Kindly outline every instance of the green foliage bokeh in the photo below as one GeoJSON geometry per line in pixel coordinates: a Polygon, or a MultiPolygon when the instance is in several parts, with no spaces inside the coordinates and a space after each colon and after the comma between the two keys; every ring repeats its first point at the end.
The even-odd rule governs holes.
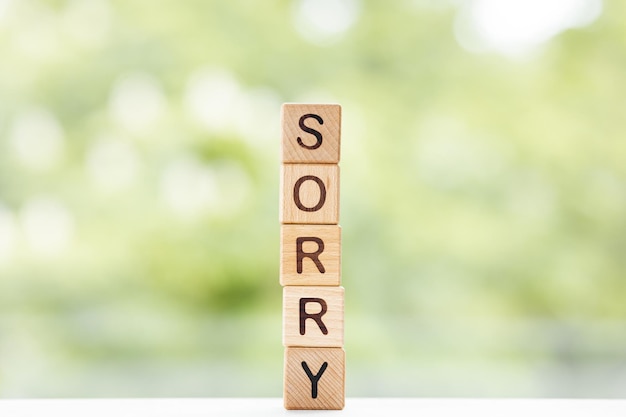
{"type": "MultiPolygon", "coordinates": [[[[311,44],[295,30],[292,1],[198,1],[53,1],[14,0],[0,27],[0,207],[14,226],[10,254],[0,265],[0,395],[14,396],[141,395],[280,395],[280,289],[278,282],[279,111],[281,102],[330,101],[343,105],[341,213],[343,232],[343,281],[346,288],[346,346],[353,351],[356,394],[393,393],[370,382],[381,378],[408,380],[402,369],[457,361],[514,364],[513,369],[560,369],[561,381],[596,363],[622,363],[626,339],[614,333],[626,317],[626,260],[626,142],[623,138],[626,56],[623,4],[606,0],[602,15],[590,26],[562,32],[529,58],[516,60],[493,53],[475,54],[460,48],[453,34],[456,6],[419,2],[362,2],[358,20],[337,42],[311,44]],[[30,165],[15,143],[16,119],[53,117],[62,131],[62,154],[49,166],[30,165]],[[40,199],[64,207],[71,237],[62,251],[38,254],[24,229],[30,205],[40,199]],[[112,143],[133,154],[133,180],[113,188],[93,170],[119,169],[115,157],[91,163],[97,145],[112,143]],[[193,113],[194,88],[217,92],[229,114],[206,124],[193,113]],[[249,383],[234,380],[221,387],[217,377],[209,383],[197,368],[204,366],[216,375],[239,372],[249,383]],[[143,114],[153,101],[159,104],[148,124],[119,113],[118,107],[143,114]],[[189,380],[179,389],[153,382],[155,373],[189,380]],[[468,344],[457,343],[453,334],[475,323],[478,336],[461,332],[468,344]],[[279,371],[265,387],[258,363],[279,371]],[[58,372],[67,376],[57,384],[51,375],[58,372]],[[25,375],[15,376],[29,362],[25,375]],[[107,362],[117,371],[107,374],[107,362]]],[[[560,389],[534,386],[540,372],[498,392],[496,380],[483,389],[446,386],[447,377],[432,370],[438,382],[430,389],[427,379],[397,394],[600,395],[607,385],[583,382],[560,389]]]]}

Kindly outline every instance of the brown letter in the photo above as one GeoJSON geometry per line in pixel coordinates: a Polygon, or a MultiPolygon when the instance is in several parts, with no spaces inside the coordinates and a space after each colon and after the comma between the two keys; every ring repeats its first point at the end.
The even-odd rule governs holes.
{"type": "Polygon", "coordinates": [[[319,256],[324,250],[324,242],[320,238],[316,237],[298,237],[296,240],[297,264],[297,273],[301,274],[303,270],[302,262],[305,257],[309,257],[315,264],[320,273],[325,273],[325,269],[323,265],[319,260],[319,256]],[[309,241],[317,243],[318,247],[317,251],[305,253],[302,248],[304,242],[309,241]]]}
{"type": "Polygon", "coordinates": [[[301,146],[307,149],[313,150],[319,148],[322,144],[322,137],[321,133],[314,129],[308,127],[304,125],[304,121],[308,118],[314,118],[321,125],[323,124],[323,120],[320,116],[313,114],[304,114],[299,120],[299,126],[302,130],[315,136],[317,140],[315,144],[309,146],[309,145],[304,144],[301,138],[297,136],[297,143],[301,146]]]}
{"type": "Polygon", "coordinates": [[[329,363],[324,362],[316,375],[313,375],[308,365],[305,361],[301,361],[301,365],[305,371],[310,380],[312,385],[311,390],[311,395],[313,399],[317,399],[317,392],[318,382],[322,375],[325,371],[329,363]]]}
{"type": "Polygon", "coordinates": [[[324,299],[318,298],[300,298],[300,334],[303,335],[305,334],[305,327],[306,319],[310,318],[314,320],[318,325],[324,335],[328,335],[328,331],[326,327],[321,318],[327,311],[327,305],[324,299]],[[306,313],[306,304],[310,302],[314,302],[319,304],[322,310],[318,313],[312,314],[306,313]]]}
{"type": "Polygon", "coordinates": [[[293,195],[294,201],[296,205],[300,210],[308,212],[313,212],[317,211],[322,208],[325,202],[326,196],[326,189],[324,184],[322,180],[315,176],[307,175],[302,177],[297,180],[294,186],[293,195]],[[315,206],[311,207],[305,207],[302,203],[300,199],[300,188],[303,183],[308,180],[314,181],[318,186],[320,190],[320,197],[318,202],[315,206]]]}

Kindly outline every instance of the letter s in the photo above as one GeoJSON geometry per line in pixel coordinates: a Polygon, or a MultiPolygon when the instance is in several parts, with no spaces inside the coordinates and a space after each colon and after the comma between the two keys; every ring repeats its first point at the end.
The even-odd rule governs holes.
{"type": "Polygon", "coordinates": [[[324,123],[322,118],[315,114],[306,114],[299,118],[299,126],[304,132],[309,133],[316,137],[317,140],[315,144],[309,146],[305,144],[299,136],[297,137],[297,141],[299,145],[307,149],[312,150],[319,148],[322,144],[322,134],[318,131],[305,125],[304,121],[309,118],[314,118],[321,125],[324,123]]]}

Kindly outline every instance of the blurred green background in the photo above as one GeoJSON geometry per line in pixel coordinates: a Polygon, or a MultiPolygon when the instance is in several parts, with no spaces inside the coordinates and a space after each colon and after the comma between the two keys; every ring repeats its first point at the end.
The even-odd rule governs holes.
{"type": "Polygon", "coordinates": [[[485,396],[626,397],[626,142],[624,135],[626,84],[626,3],[616,0],[396,0],[155,1],[151,0],[0,0],[0,397],[229,396],[282,396],[281,291],[278,281],[279,114],[281,102],[337,102],[343,106],[341,225],[343,229],[343,283],[346,289],[347,396],[485,396]]]}

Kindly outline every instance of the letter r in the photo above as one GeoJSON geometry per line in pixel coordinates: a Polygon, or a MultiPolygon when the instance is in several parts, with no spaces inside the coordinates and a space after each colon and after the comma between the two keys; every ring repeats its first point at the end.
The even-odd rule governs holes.
{"type": "Polygon", "coordinates": [[[323,334],[327,336],[328,332],[327,328],[322,320],[322,316],[327,312],[327,304],[325,300],[320,298],[300,298],[299,306],[300,318],[300,335],[304,335],[306,331],[306,320],[310,318],[314,320],[318,325],[323,334]],[[318,303],[321,308],[319,313],[310,314],[306,312],[306,307],[307,303],[318,303]]]}
{"type": "Polygon", "coordinates": [[[297,273],[300,274],[303,272],[303,259],[307,257],[313,261],[320,273],[324,274],[325,270],[324,266],[319,259],[319,255],[324,251],[324,243],[321,238],[315,237],[298,237],[296,240],[297,269],[297,273]],[[303,242],[312,242],[316,243],[318,248],[315,252],[303,252],[303,242]]]}

